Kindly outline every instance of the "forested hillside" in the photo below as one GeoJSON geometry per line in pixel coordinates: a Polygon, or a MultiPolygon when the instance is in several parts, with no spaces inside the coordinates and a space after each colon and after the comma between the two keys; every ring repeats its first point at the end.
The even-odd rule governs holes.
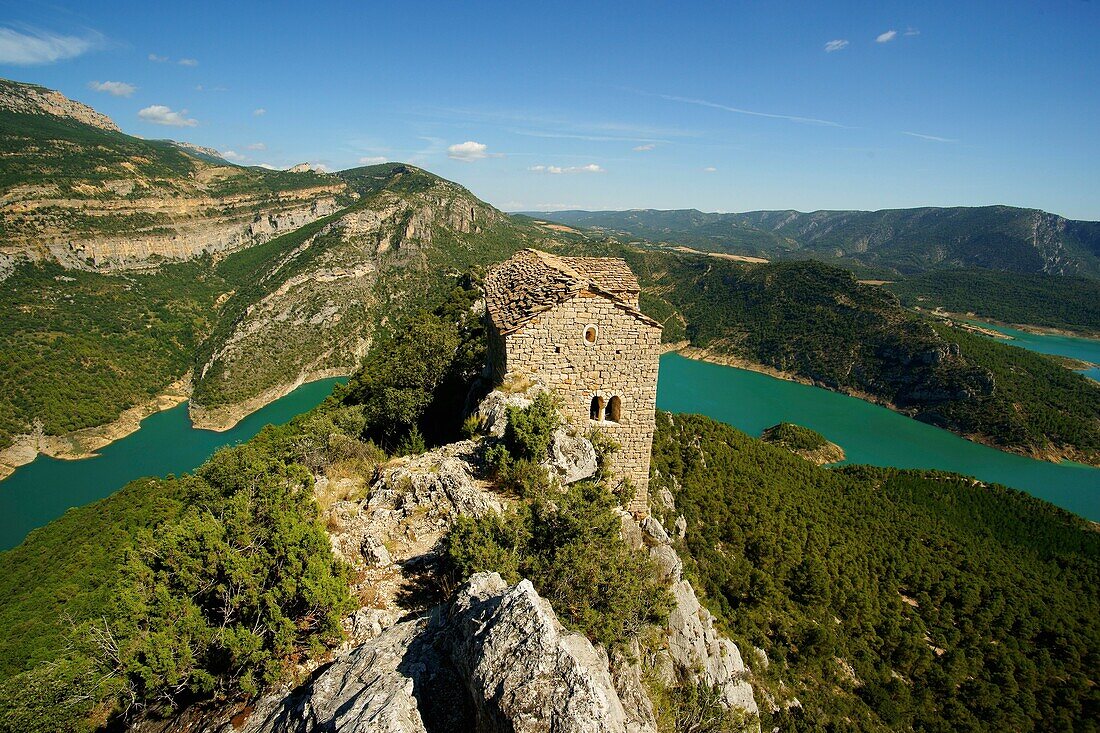
{"type": "Polygon", "coordinates": [[[986,270],[939,270],[889,283],[885,287],[899,296],[905,305],[929,310],[940,308],[953,313],[974,313],[979,317],[1011,324],[1032,325],[1083,332],[1087,334],[1100,334],[1100,280],[1078,277],[1068,277],[1038,274],[1024,275],[986,270]]]}
{"type": "Polygon", "coordinates": [[[687,519],[683,545],[689,576],[742,649],[761,648],[753,666],[758,698],[772,701],[761,728],[789,731],[1092,731],[1100,717],[1100,697],[1093,678],[1100,667],[1100,535],[1086,521],[1019,492],[954,475],[862,467],[825,470],[705,417],[660,414],[654,447],[652,497],[662,488],[673,494],[675,511],[656,505],[667,526],[680,513],[687,519]]]}

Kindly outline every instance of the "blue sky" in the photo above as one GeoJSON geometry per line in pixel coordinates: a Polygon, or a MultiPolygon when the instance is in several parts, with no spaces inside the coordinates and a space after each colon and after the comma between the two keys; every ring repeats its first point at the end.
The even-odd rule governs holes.
{"type": "Polygon", "coordinates": [[[307,160],[334,170],[380,160],[409,161],[467,186],[477,195],[506,210],[567,208],[858,209],[1000,203],[1039,208],[1076,218],[1100,220],[1100,2],[1049,0],[1039,2],[479,3],[253,3],[43,2],[0,2],[0,76],[42,84],[105,111],[129,134],[180,139],[216,148],[244,164],[284,167],[307,160]]]}

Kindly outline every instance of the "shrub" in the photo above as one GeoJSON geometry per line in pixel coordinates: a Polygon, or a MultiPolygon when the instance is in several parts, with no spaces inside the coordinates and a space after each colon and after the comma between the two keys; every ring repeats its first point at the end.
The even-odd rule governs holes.
{"type": "Polygon", "coordinates": [[[513,457],[533,461],[538,463],[546,459],[553,432],[559,426],[561,421],[556,407],[550,394],[542,391],[527,408],[509,407],[507,411],[507,424],[504,437],[505,444],[513,457]]]}
{"type": "Polygon", "coordinates": [[[590,482],[579,482],[551,501],[539,497],[506,517],[460,518],[445,542],[444,558],[451,571],[460,579],[481,571],[497,571],[512,584],[527,576],[542,596],[548,599],[566,624],[585,633],[591,639],[608,646],[624,644],[648,623],[665,624],[671,605],[670,595],[659,579],[656,566],[646,554],[630,549],[620,535],[620,518],[613,510],[616,502],[605,488],[590,482]]]}

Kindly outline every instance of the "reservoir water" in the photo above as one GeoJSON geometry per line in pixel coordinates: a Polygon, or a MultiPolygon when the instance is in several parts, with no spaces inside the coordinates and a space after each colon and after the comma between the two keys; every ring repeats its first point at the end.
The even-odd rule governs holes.
{"type": "Polygon", "coordinates": [[[61,515],[70,507],[81,506],[105,497],[136,478],[152,475],[181,474],[199,466],[220,447],[246,441],[268,424],[281,424],[319,404],[332,390],[338,379],[325,379],[303,385],[291,393],[244,418],[232,429],[222,432],[194,429],[189,420],[186,403],[146,418],[138,431],[103,448],[96,457],[80,460],[59,460],[40,455],[35,461],[19,468],[7,479],[0,483],[0,551],[21,543],[27,533],[61,515]]]}
{"type": "Polygon", "coordinates": [[[677,354],[665,354],[661,360],[657,405],[662,410],[704,414],[757,436],[768,427],[784,420],[812,428],[846,450],[847,462],[906,468],[934,468],[965,474],[1017,488],[1093,520],[1100,521],[1100,469],[1069,462],[1056,464],[1015,455],[984,446],[870,403],[816,387],[785,381],[750,371],[687,359],[677,354]]]}
{"type": "Polygon", "coordinates": [[[1081,372],[1087,376],[1100,382],[1100,339],[1095,339],[1058,335],[1039,335],[1008,327],[977,321],[967,321],[973,324],[1010,336],[1012,340],[1004,340],[1000,342],[1040,353],[1068,357],[1098,365],[1081,372]]]}
{"type": "MultiPolygon", "coordinates": [[[[769,426],[785,420],[810,427],[844,448],[849,462],[906,468],[934,468],[957,472],[1018,488],[1093,520],[1100,520],[1100,469],[1072,463],[1053,464],[995,450],[855,398],[745,370],[690,360],[673,353],[661,357],[657,407],[663,410],[704,414],[757,436],[769,426]]],[[[193,429],[188,418],[186,403],[143,420],[140,430],[102,449],[98,457],[77,461],[61,461],[42,456],[0,483],[0,551],[20,543],[28,532],[63,514],[68,508],[101,499],[140,476],[187,472],[195,468],[218,448],[248,440],[268,423],[280,424],[320,403],[338,380],[312,382],[242,420],[234,429],[221,433],[193,429]]],[[[1096,363],[1100,357],[1093,351],[1070,354],[1096,363]]]]}

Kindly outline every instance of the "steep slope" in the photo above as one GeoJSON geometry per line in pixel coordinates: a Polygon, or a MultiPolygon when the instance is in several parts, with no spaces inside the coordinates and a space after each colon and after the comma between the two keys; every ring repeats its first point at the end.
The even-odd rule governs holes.
{"type": "Polygon", "coordinates": [[[148,267],[164,261],[188,259],[203,253],[244,248],[327,215],[352,199],[352,192],[341,178],[312,172],[298,173],[235,166],[172,141],[151,141],[125,135],[106,117],[49,89],[0,79],[0,154],[5,160],[0,178],[0,277],[15,259],[54,260],[68,268],[121,269],[148,267]]]}
{"type": "Polygon", "coordinates": [[[654,446],[652,495],[667,497],[659,516],[681,528],[676,545],[701,596],[742,649],[757,648],[754,685],[765,731],[1087,731],[1094,730],[1100,699],[1094,680],[1100,653],[1100,600],[1094,583],[1100,568],[1100,536],[1092,524],[1023,493],[949,474],[856,466],[824,470],[706,417],[660,414],[654,446]]]}
{"type": "Polygon", "coordinates": [[[240,417],[310,379],[351,373],[358,365],[377,330],[406,312],[443,297],[438,291],[443,274],[497,261],[534,242],[547,241],[548,231],[515,223],[462,187],[409,165],[391,164],[351,170],[340,174],[362,196],[357,203],[312,225],[248,251],[217,268],[224,277],[243,284],[226,302],[218,325],[197,354],[191,415],[197,425],[215,428],[229,427],[240,417]]]}
{"type": "Polygon", "coordinates": [[[843,260],[869,267],[908,274],[939,268],[977,267],[1024,273],[1100,276],[1100,222],[1075,221],[1041,211],[1004,206],[929,208],[874,211],[821,211],[806,213],[791,210],[718,214],[688,210],[670,211],[648,210],[589,212],[567,211],[539,214],[543,218],[571,225],[593,227],[655,241],[670,242],[706,250],[768,257],[812,257],[843,260]]]}

